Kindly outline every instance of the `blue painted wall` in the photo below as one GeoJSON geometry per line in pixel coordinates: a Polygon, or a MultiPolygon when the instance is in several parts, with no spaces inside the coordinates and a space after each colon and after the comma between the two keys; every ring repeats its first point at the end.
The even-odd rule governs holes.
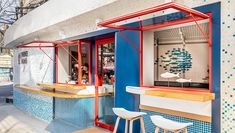
{"type": "MultiPolygon", "coordinates": [[[[115,71],[115,77],[116,75],[115,84],[115,89],[116,87],[115,96],[115,107],[122,107],[128,110],[134,111],[138,111],[139,101],[139,96],[133,95],[129,93],[126,92],[126,86],[138,86],[140,85],[139,80],[139,52],[135,50],[119,32],[117,32],[115,36],[116,40],[115,45],[116,45],[115,50],[116,55],[115,56],[116,60],[115,65],[116,70],[115,71]]],[[[130,40],[134,44],[138,47],[139,47],[139,32],[137,31],[123,31],[123,32],[130,40]]],[[[118,132],[124,132],[124,121],[121,121],[120,125],[118,129],[118,132]]],[[[136,133],[138,130],[138,123],[135,123],[134,130],[136,133]]]]}
{"type": "Polygon", "coordinates": [[[219,1],[219,3],[216,3],[195,8],[197,10],[205,13],[207,12],[211,12],[212,14],[213,19],[212,20],[213,24],[212,31],[212,90],[214,94],[215,92],[215,100],[212,101],[212,133],[220,133],[220,129],[221,127],[220,123],[221,119],[220,118],[221,114],[220,99],[221,101],[220,90],[220,80],[221,82],[220,75],[221,74],[220,67],[221,58],[220,56],[221,46],[220,42],[221,38],[221,6],[219,1]]]}

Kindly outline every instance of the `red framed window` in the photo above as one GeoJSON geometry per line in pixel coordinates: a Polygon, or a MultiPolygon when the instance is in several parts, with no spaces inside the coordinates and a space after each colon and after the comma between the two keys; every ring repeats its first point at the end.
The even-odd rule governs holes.
{"type": "Polygon", "coordinates": [[[61,84],[65,84],[84,85],[91,85],[91,42],[89,41],[80,40],[76,43],[67,45],[65,44],[57,45],[56,48],[56,83],[61,84]]]}
{"type": "MultiPolygon", "coordinates": [[[[211,50],[212,44],[211,36],[212,30],[212,16],[210,12],[206,14],[179,4],[174,2],[168,2],[170,3],[166,3],[142,10],[132,13],[121,16],[108,20],[98,23],[99,26],[118,29],[119,29],[121,33],[121,30],[132,30],[139,31],[140,33],[140,48],[136,50],[141,54],[139,54],[140,58],[140,86],[145,86],[143,76],[144,71],[143,70],[143,53],[143,44],[143,35],[144,31],[149,31],[154,30],[165,27],[181,24],[185,24],[190,22],[194,22],[195,23],[198,30],[202,35],[206,41],[208,45],[208,52],[204,54],[210,55],[204,58],[208,58],[208,76],[203,77],[208,80],[208,89],[204,90],[212,92],[212,57],[212,48],[211,50]],[[205,32],[198,22],[201,20],[209,20],[209,32],[207,35],[205,32]],[[163,13],[163,15],[160,20],[154,18],[156,17],[150,17],[152,16],[159,16],[159,14],[154,14],[157,13],[162,13],[159,11],[164,11],[162,10],[167,10],[165,11],[173,14],[167,15],[163,13]],[[129,20],[132,21],[136,20],[137,23],[132,25],[127,23],[129,20]]],[[[172,89],[200,91],[201,90],[195,89],[191,89],[179,87],[167,87],[157,86],[152,85],[154,86],[148,86],[146,87],[167,88],[172,89]]],[[[166,35],[167,36],[171,34],[166,35]]]]}

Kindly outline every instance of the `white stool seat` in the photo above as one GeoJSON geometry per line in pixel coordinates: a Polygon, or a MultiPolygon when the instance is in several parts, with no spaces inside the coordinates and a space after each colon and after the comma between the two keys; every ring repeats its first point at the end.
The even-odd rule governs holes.
{"type": "Polygon", "coordinates": [[[190,126],[194,124],[192,123],[182,123],[170,120],[163,117],[161,116],[155,115],[150,117],[152,121],[157,127],[167,130],[171,131],[180,130],[186,128],[188,127],[186,126],[190,126]]]}
{"type": "Polygon", "coordinates": [[[118,129],[119,122],[121,118],[124,119],[125,119],[125,133],[129,132],[128,131],[128,127],[129,123],[130,120],[129,133],[131,133],[133,132],[133,121],[136,120],[140,120],[140,122],[142,133],[145,133],[144,122],[142,116],[143,115],[147,114],[143,112],[139,112],[129,111],[123,108],[113,108],[113,112],[118,116],[116,122],[113,133],[116,133],[117,131],[117,127],[118,129]]]}
{"type": "Polygon", "coordinates": [[[123,108],[113,108],[113,112],[118,116],[124,119],[132,119],[136,117],[143,116],[141,115],[145,115],[147,114],[143,112],[139,112],[129,111],[123,108]]]}

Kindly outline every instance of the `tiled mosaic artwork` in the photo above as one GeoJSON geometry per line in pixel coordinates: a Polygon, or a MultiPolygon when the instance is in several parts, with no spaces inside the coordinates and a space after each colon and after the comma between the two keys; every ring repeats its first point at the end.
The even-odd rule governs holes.
{"type": "Polygon", "coordinates": [[[162,67],[165,69],[163,70],[170,71],[172,73],[184,73],[190,69],[191,67],[192,69],[192,55],[187,51],[183,48],[173,48],[172,50],[168,50],[165,54],[160,56],[160,67],[162,67]]]}
{"type": "Polygon", "coordinates": [[[16,89],[14,89],[13,97],[14,99],[14,105],[18,108],[29,113],[34,116],[38,118],[46,121],[49,122],[53,120],[53,112],[52,99],[51,97],[47,97],[45,96],[32,93],[23,91],[16,89]]]}
{"type": "MultiPolygon", "coordinates": [[[[170,115],[154,112],[149,111],[145,110],[141,110],[142,112],[146,112],[148,114],[143,116],[145,125],[146,132],[149,133],[154,133],[154,131],[156,127],[152,122],[150,118],[150,116],[155,115],[160,115],[164,117],[165,118],[179,122],[192,122],[193,124],[193,125],[188,127],[188,132],[191,133],[210,133],[211,131],[211,124],[207,122],[199,121],[191,119],[181,117],[177,116],[170,115]]],[[[160,133],[163,133],[163,130],[161,130],[160,133]]]]}

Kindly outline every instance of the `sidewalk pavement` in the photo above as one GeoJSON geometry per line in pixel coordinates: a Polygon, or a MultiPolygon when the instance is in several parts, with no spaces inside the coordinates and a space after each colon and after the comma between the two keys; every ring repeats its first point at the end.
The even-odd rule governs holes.
{"type": "Polygon", "coordinates": [[[13,106],[14,105],[8,104],[0,103],[0,133],[49,133],[46,129],[48,125],[48,123],[47,123],[29,115],[19,110],[13,106]]]}

